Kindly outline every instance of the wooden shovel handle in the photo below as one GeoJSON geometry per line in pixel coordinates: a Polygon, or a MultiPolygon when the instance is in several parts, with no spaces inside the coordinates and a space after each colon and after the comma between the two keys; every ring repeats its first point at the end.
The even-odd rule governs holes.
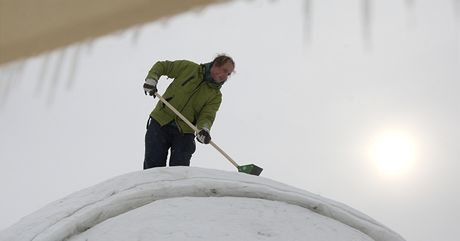
{"type": "MultiPolygon", "coordinates": [[[[157,93],[155,93],[156,98],[157,97],[169,108],[178,116],[191,128],[197,133],[199,132],[198,128],[194,125],[184,116],[173,106],[159,94],[157,93]]],[[[229,161],[237,168],[240,166],[226,153],[216,144],[211,140],[209,144],[210,144],[218,151],[229,161]]]]}

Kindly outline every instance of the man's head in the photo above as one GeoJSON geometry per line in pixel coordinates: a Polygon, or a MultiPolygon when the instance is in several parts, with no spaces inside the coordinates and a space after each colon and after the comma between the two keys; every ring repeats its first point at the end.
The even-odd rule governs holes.
{"type": "Polygon", "coordinates": [[[233,73],[235,68],[235,64],[232,58],[228,56],[224,55],[218,55],[213,61],[213,65],[212,65],[210,70],[211,78],[218,83],[222,83],[226,81],[229,76],[233,73]]]}

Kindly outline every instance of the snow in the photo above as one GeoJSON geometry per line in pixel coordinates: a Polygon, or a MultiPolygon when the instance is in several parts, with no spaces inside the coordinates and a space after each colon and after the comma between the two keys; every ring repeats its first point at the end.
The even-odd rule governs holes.
{"type": "Polygon", "coordinates": [[[311,193],[265,178],[242,173],[221,171],[191,167],[168,167],[130,173],[111,179],[58,200],[27,216],[12,226],[0,232],[0,241],[21,241],[32,240],[36,241],[87,240],[109,241],[124,240],[245,240],[312,240],[400,241],[404,239],[396,233],[364,214],[345,205],[311,193]]]}
{"type": "Polygon", "coordinates": [[[307,240],[337,240],[338,234],[348,234],[339,240],[360,241],[372,241],[369,237],[360,232],[351,229],[345,225],[300,207],[281,202],[237,197],[184,197],[156,201],[111,219],[79,235],[73,237],[68,241],[103,240],[109,241],[138,240],[227,240],[231,241],[238,240],[258,240],[262,239],[289,240],[297,240],[301,238],[307,240]]]}

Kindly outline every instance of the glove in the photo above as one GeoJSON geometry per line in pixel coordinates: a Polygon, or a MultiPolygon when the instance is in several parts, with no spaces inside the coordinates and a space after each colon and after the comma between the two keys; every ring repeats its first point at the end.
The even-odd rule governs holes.
{"type": "Polygon", "coordinates": [[[211,137],[208,129],[204,128],[197,133],[196,138],[200,143],[205,144],[209,144],[211,140],[211,137]]]}
{"type": "Polygon", "coordinates": [[[146,79],[144,84],[143,86],[145,95],[149,94],[149,95],[154,97],[155,99],[155,94],[158,90],[157,89],[157,81],[153,79],[149,78],[150,79],[146,79]]]}

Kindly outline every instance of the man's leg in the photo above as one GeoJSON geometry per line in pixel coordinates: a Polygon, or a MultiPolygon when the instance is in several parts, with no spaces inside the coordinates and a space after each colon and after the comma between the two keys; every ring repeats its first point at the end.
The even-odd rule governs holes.
{"type": "Polygon", "coordinates": [[[171,166],[189,166],[190,164],[190,160],[192,156],[196,149],[195,140],[194,141],[195,135],[193,134],[180,134],[177,130],[177,134],[174,136],[174,140],[172,142],[171,150],[171,154],[169,164],[171,166]]]}
{"type": "Polygon", "coordinates": [[[166,162],[168,151],[170,145],[167,137],[165,132],[157,121],[151,118],[148,125],[147,130],[145,137],[145,152],[144,163],[143,168],[146,169],[156,167],[162,167],[166,166],[166,162]]]}

